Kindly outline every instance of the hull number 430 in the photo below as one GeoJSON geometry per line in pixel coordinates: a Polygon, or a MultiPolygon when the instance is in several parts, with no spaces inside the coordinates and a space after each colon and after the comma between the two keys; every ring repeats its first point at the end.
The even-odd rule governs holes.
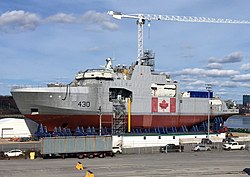
{"type": "Polygon", "coordinates": [[[90,107],[90,102],[88,101],[80,101],[78,104],[79,107],[90,107]]]}

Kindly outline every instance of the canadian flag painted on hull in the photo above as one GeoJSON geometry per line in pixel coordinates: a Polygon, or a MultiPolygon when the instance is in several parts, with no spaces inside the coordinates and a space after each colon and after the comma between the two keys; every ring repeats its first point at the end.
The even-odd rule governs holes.
{"type": "Polygon", "coordinates": [[[152,112],[168,112],[173,113],[171,112],[176,112],[176,98],[162,97],[152,97],[152,112]]]}

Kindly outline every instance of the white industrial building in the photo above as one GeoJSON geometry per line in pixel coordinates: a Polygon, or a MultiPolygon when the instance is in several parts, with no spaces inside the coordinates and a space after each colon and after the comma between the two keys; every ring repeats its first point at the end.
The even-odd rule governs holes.
{"type": "Polygon", "coordinates": [[[0,138],[12,138],[17,137],[15,138],[26,137],[30,137],[32,133],[34,133],[37,129],[37,123],[29,119],[17,118],[4,118],[0,119],[0,138]]]}

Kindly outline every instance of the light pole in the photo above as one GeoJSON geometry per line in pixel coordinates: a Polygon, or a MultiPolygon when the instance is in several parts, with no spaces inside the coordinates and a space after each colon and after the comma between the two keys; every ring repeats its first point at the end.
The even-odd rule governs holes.
{"type": "Polygon", "coordinates": [[[211,111],[210,102],[210,93],[212,90],[212,85],[210,84],[206,84],[206,89],[208,92],[208,120],[207,133],[207,137],[209,140],[210,126],[210,109],[211,111]]]}
{"type": "Polygon", "coordinates": [[[101,107],[100,105],[98,110],[99,112],[99,136],[101,136],[102,130],[101,132],[102,126],[102,116],[101,107]]]}

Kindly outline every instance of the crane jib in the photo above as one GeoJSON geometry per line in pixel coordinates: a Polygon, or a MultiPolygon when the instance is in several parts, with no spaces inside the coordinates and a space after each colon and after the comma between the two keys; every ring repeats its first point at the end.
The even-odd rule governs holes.
{"type": "Polygon", "coordinates": [[[123,14],[120,12],[110,11],[109,10],[107,14],[112,16],[114,18],[119,19],[126,18],[137,19],[138,31],[138,63],[141,64],[141,58],[143,55],[143,27],[145,20],[148,21],[156,20],[157,21],[161,20],[162,21],[169,21],[182,22],[201,23],[206,23],[225,24],[250,24],[250,21],[246,20],[227,19],[219,18],[198,17],[192,16],[182,16],[164,15],[144,14],[123,14]]]}

